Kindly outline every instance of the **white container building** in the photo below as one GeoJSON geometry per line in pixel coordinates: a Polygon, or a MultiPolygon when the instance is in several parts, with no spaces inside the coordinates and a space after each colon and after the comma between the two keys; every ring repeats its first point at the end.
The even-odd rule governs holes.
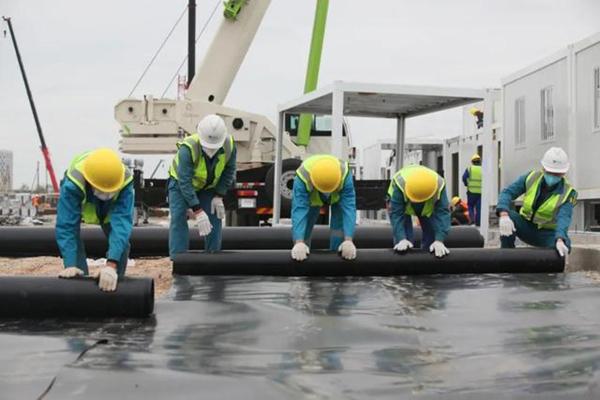
{"type": "Polygon", "coordinates": [[[556,53],[502,79],[503,97],[503,120],[504,132],[502,181],[509,183],[528,170],[539,167],[540,160],[546,150],[553,146],[563,147],[570,157],[571,167],[568,177],[579,193],[579,202],[575,209],[571,230],[600,230],[600,163],[597,158],[600,147],[600,33],[571,45],[556,53]]]}

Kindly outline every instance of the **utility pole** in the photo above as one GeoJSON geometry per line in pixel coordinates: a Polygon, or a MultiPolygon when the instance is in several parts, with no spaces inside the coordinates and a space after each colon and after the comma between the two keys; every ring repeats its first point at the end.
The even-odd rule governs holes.
{"type": "Polygon", "coordinates": [[[189,0],[188,3],[188,63],[187,86],[189,86],[194,76],[195,70],[195,38],[196,34],[195,30],[196,26],[196,0],[189,0]]]}

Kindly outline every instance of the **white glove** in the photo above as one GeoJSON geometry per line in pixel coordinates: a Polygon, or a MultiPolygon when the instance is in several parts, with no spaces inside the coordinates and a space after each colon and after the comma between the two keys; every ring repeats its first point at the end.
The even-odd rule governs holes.
{"type": "Polygon", "coordinates": [[[211,202],[211,213],[216,215],[218,219],[222,219],[225,218],[225,208],[223,200],[223,198],[219,196],[214,196],[211,202]]]}
{"type": "Polygon", "coordinates": [[[402,239],[393,247],[394,251],[401,252],[399,253],[405,252],[409,249],[413,248],[414,247],[413,243],[406,239],[402,239]]]}
{"type": "Polygon", "coordinates": [[[348,260],[353,260],[356,258],[357,254],[357,250],[352,240],[344,240],[338,248],[338,252],[340,252],[343,259],[348,260]]]}
{"type": "Polygon", "coordinates": [[[309,247],[303,242],[297,242],[293,247],[291,252],[291,256],[293,260],[300,261],[304,261],[308,256],[310,252],[309,247]]]}
{"type": "Polygon", "coordinates": [[[115,291],[117,287],[118,276],[116,271],[113,267],[105,266],[100,269],[99,274],[99,286],[100,290],[105,291],[115,291]]]}
{"type": "Polygon", "coordinates": [[[449,254],[450,252],[443,242],[439,241],[434,241],[431,245],[429,249],[430,252],[434,253],[436,257],[441,258],[449,254]]]}
{"type": "Polygon", "coordinates": [[[558,253],[561,257],[565,257],[569,253],[569,249],[563,240],[564,239],[557,239],[555,246],[556,249],[558,253]]]}
{"type": "Polygon", "coordinates": [[[514,223],[508,215],[503,215],[505,216],[500,216],[499,223],[500,236],[511,236],[516,230],[514,223]]]}
{"type": "Polygon", "coordinates": [[[66,279],[73,278],[78,276],[82,276],[84,274],[82,270],[76,267],[67,267],[61,271],[58,276],[61,278],[68,278],[66,279]]]}
{"type": "Polygon", "coordinates": [[[196,216],[198,231],[200,236],[205,236],[209,234],[212,230],[212,226],[209,219],[208,215],[203,211],[202,211],[196,216]]]}

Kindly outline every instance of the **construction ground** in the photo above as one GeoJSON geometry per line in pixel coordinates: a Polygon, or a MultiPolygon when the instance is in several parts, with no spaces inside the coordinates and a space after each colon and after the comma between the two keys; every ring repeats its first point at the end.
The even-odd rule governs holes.
{"type": "MultiPolygon", "coordinates": [[[[17,275],[38,276],[56,276],[63,268],[62,258],[56,257],[49,257],[10,258],[0,258],[0,276],[13,276],[17,275]]],[[[172,284],[172,268],[171,261],[166,257],[158,258],[142,258],[136,259],[127,267],[127,276],[140,276],[151,277],[155,280],[155,295],[159,298],[165,295],[169,290],[172,284]]],[[[600,283],[600,245],[575,244],[571,254],[567,260],[566,272],[582,272],[591,279],[600,283]]],[[[99,266],[90,261],[90,274],[94,274],[99,266]]]]}

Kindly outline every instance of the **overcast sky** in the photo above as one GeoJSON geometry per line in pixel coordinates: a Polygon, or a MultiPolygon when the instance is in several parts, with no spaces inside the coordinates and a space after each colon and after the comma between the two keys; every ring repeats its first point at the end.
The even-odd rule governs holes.
{"type": "MultiPolygon", "coordinates": [[[[331,0],[320,75],[320,86],[336,80],[481,88],[499,87],[501,78],[600,30],[600,0],[370,0],[331,0]]],[[[152,1],[114,0],[93,1],[61,0],[44,1],[0,0],[0,15],[11,16],[42,124],[58,176],[62,175],[70,160],[75,154],[94,147],[105,146],[118,149],[118,126],[113,117],[113,106],[128,94],[148,61],[187,4],[187,0],[152,1]]],[[[277,105],[300,95],[303,87],[315,1],[273,0],[225,103],[230,106],[267,115],[274,120],[277,105]]],[[[42,160],[37,136],[13,49],[8,36],[0,35],[0,148],[15,151],[15,185],[31,184],[37,162],[42,160]]],[[[187,22],[184,18],[159,58],[134,95],[138,97],[146,93],[160,95],[185,55],[187,22]]],[[[461,122],[457,110],[410,121],[406,124],[409,135],[452,136],[460,134],[461,122]]],[[[393,135],[395,123],[358,119],[352,119],[351,130],[356,144],[361,147],[393,135]]],[[[197,24],[201,27],[218,0],[198,0],[197,24]]],[[[216,17],[198,43],[197,58],[199,62],[218,25],[216,17]]],[[[153,169],[156,158],[148,158],[146,171],[153,169]]],[[[176,90],[173,85],[167,95],[174,98],[176,90]]]]}

